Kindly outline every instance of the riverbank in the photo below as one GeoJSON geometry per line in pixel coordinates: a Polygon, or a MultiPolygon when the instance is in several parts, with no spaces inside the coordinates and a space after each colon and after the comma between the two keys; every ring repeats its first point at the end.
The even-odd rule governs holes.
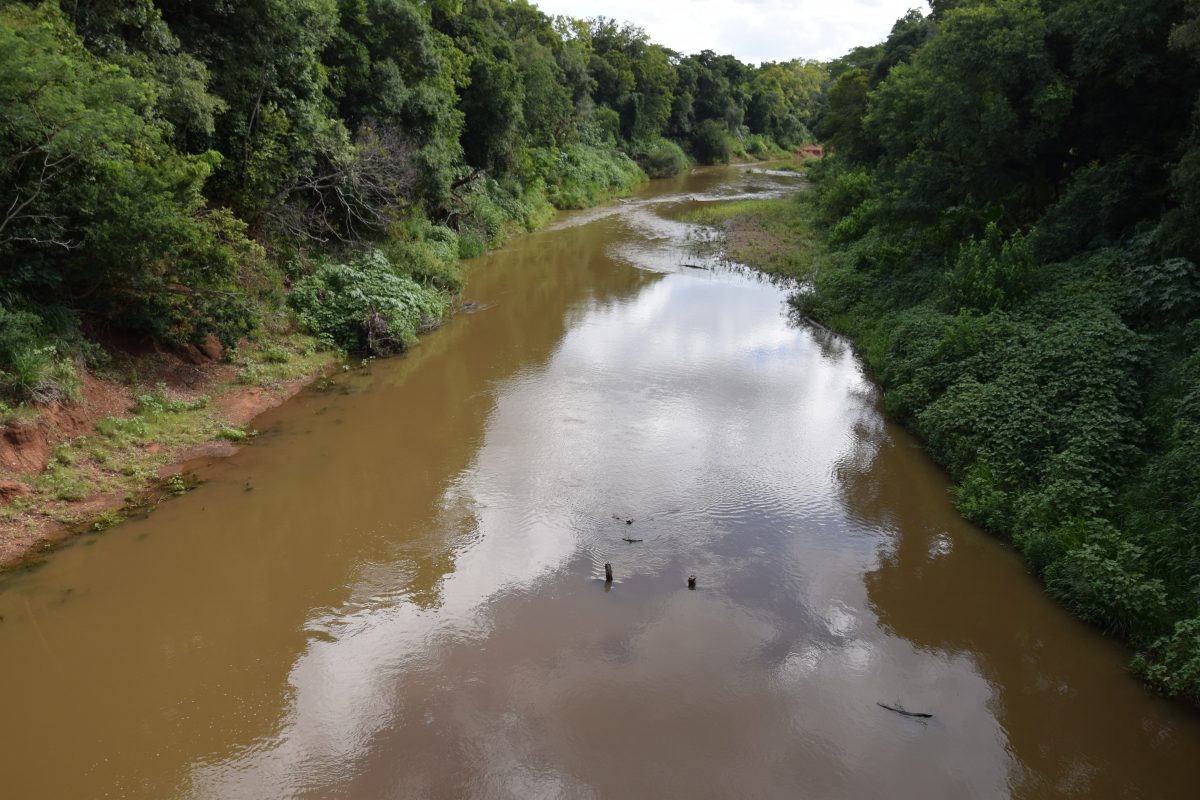
{"type": "Polygon", "coordinates": [[[281,404],[346,361],[346,351],[389,356],[414,344],[419,334],[437,326],[453,312],[462,283],[461,263],[548,223],[558,208],[587,207],[628,194],[647,178],[627,157],[601,159],[594,155],[567,164],[551,198],[536,193],[510,208],[484,210],[487,224],[481,233],[460,233],[415,216],[396,228],[396,237],[339,262],[330,255],[311,255],[289,288],[254,300],[265,323],[253,336],[226,351],[212,335],[202,346],[170,348],[143,340],[120,339],[90,346],[102,355],[99,368],[85,368],[81,357],[66,363],[52,402],[0,405],[0,570],[27,565],[77,533],[99,531],[154,507],[154,499],[187,490],[187,479],[179,477],[187,462],[199,457],[232,455],[255,431],[247,427],[258,414],[281,404]]]}
{"type": "MultiPolygon", "coordinates": [[[[1182,525],[1139,505],[1146,497],[1164,493],[1155,481],[1175,480],[1177,458],[1141,433],[1180,438],[1187,425],[1166,426],[1157,415],[1173,402],[1174,385],[1153,384],[1149,402],[1140,398],[1131,376],[1146,368],[1130,330],[1105,311],[1110,298],[1095,284],[1075,281],[1071,269],[1004,312],[948,314],[942,307],[890,297],[881,285],[896,279],[886,274],[864,275],[844,243],[829,244],[821,197],[804,193],[788,199],[740,202],[703,208],[689,219],[714,226],[728,259],[805,283],[790,301],[799,314],[819,321],[848,338],[883,391],[887,411],[918,437],[927,453],[951,475],[956,507],[969,520],[1015,547],[1046,592],[1077,617],[1132,647],[1131,671],[1159,691],[1200,705],[1200,629],[1187,579],[1195,580],[1187,552],[1165,562],[1161,553],[1188,548],[1182,525]],[[1096,448],[1098,431],[1121,444],[1107,449],[1123,454],[1116,465],[1096,448]],[[1125,387],[1114,393],[1094,390],[1097,384],[1125,387]]],[[[1170,349],[1155,339],[1165,360],[1170,349]]]]}
{"type": "Polygon", "coordinates": [[[763,200],[745,200],[705,205],[686,214],[684,219],[689,222],[709,226],[717,231],[718,245],[728,260],[747,265],[776,278],[805,280],[811,277],[820,248],[820,238],[809,217],[797,208],[800,199],[795,195],[763,200]]]}
{"type": "MultiPolygon", "coordinates": [[[[315,338],[297,333],[290,323],[284,332],[268,333],[227,352],[217,345],[178,352],[151,348],[146,353],[125,342],[109,348],[112,363],[100,372],[83,371],[78,401],[56,402],[0,421],[0,570],[27,565],[78,533],[99,531],[118,523],[130,513],[145,513],[158,499],[186,489],[187,481],[177,478],[188,462],[203,456],[228,456],[255,433],[249,425],[256,416],[285,402],[309,384],[338,369],[346,357],[344,351],[327,348],[315,338]]],[[[789,210],[790,198],[767,201],[752,201],[702,208],[694,221],[723,227],[729,257],[781,277],[802,277],[815,238],[810,227],[789,210]]],[[[636,181],[593,194],[590,204],[629,194],[636,181]]],[[[490,244],[500,246],[517,233],[507,230],[490,244]]],[[[440,269],[457,273],[457,264],[440,269]]],[[[773,162],[754,162],[770,168],[773,162]]],[[[459,286],[456,273],[450,282],[459,286]]]]}
{"type": "Polygon", "coordinates": [[[111,527],[133,510],[143,513],[154,506],[153,498],[184,492],[189,484],[180,472],[186,463],[201,456],[228,456],[255,433],[249,425],[257,415],[286,401],[311,382],[336,369],[345,356],[338,351],[321,348],[313,338],[293,333],[270,336],[226,352],[216,346],[192,353],[114,350],[112,366],[98,374],[84,373],[78,402],[54,403],[0,427],[0,569],[29,564],[75,534],[111,527]]]}

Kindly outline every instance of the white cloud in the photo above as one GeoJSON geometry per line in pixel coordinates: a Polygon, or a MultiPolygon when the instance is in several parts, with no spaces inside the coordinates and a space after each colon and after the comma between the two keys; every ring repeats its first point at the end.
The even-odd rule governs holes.
{"type": "Polygon", "coordinates": [[[688,55],[705,49],[732,54],[749,63],[807,58],[825,60],[840,56],[856,46],[873,44],[885,39],[895,21],[911,7],[929,10],[924,0],[660,0],[652,4],[631,0],[535,0],[535,4],[546,14],[588,18],[603,16],[631,22],[645,29],[653,41],[688,55]]]}

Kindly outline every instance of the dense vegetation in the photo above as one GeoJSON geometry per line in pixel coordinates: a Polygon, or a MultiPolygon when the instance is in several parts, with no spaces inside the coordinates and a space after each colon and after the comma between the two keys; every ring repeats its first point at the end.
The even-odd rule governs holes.
{"type": "MultiPolygon", "coordinates": [[[[754,67],[709,51],[687,57],[650,42],[640,29],[608,20],[551,19],[522,0],[256,0],[195,3],[182,0],[0,1],[0,405],[70,400],[78,393],[80,366],[104,363],[103,342],[118,334],[178,348],[218,340],[226,345],[299,326],[332,346],[393,353],[442,316],[461,282],[456,263],[546,220],[554,208],[582,207],[626,191],[645,176],[671,176],[690,163],[777,154],[818,134],[836,155],[815,169],[810,211],[827,240],[809,291],[796,296],[799,309],[853,335],[886,390],[890,411],[920,434],[958,482],[957,501],[966,516],[1013,540],[1055,596],[1084,619],[1127,639],[1139,650],[1135,669],[1164,691],[1200,700],[1200,117],[1200,2],[1190,0],[933,0],[931,14],[908,13],[885,42],[823,65],[802,60],[754,67]]],[[[761,222],[804,236],[777,207],[761,222]]]]}
{"type": "Polygon", "coordinates": [[[78,365],[103,362],[104,351],[90,342],[132,335],[179,348],[216,339],[227,346],[262,333],[264,319],[280,320],[293,308],[300,325],[332,344],[384,353],[404,346],[461,285],[454,262],[546,220],[554,208],[581,207],[627,191],[641,179],[676,174],[693,158],[710,163],[748,152],[769,153],[805,140],[821,101],[825,67],[802,61],[753,67],[710,52],[685,57],[650,42],[640,29],[608,20],[551,19],[522,0],[258,0],[200,3],[179,0],[50,0],[0,3],[0,403],[33,403],[72,398],[78,365]]]}
{"type": "Polygon", "coordinates": [[[907,14],[883,45],[857,49],[831,65],[827,109],[816,129],[837,155],[814,170],[813,211],[826,233],[827,249],[810,291],[796,296],[799,308],[851,334],[886,389],[888,409],[917,432],[958,482],[957,504],[969,518],[1012,539],[1054,596],[1085,620],[1126,639],[1139,650],[1134,668],[1163,691],[1200,701],[1200,269],[1200,2],[1186,0],[933,0],[931,15],[907,14]]]}

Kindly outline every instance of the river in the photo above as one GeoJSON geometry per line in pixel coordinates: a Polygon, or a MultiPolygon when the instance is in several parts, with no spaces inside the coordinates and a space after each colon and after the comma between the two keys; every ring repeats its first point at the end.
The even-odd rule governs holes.
{"type": "Polygon", "coordinates": [[[259,418],[260,437],[234,457],[198,466],[204,485],[142,519],[72,542],[36,570],[0,577],[0,796],[25,798],[1193,798],[1200,783],[1200,718],[1147,692],[1126,673],[1127,651],[1075,621],[1048,600],[1011,550],[964,522],[952,508],[947,480],[910,437],[882,415],[878,395],[846,342],[788,319],[785,288],[694,254],[695,228],[673,220],[695,202],[795,189],[795,179],[728,167],[653,183],[631,200],[569,215],[471,264],[466,296],[481,306],[454,318],[403,357],[368,364],[259,418]],[[878,703],[934,715],[903,717],[878,703]]]}

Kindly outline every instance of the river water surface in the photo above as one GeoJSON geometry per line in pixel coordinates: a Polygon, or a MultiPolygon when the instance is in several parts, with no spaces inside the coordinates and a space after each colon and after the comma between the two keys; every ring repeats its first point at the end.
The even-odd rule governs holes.
{"type": "Polygon", "coordinates": [[[456,317],[404,357],[372,364],[258,419],[261,437],[234,458],[200,466],[205,485],[142,519],[73,543],[36,570],[0,578],[0,796],[7,798],[1196,798],[1200,772],[1200,719],[1152,696],[1125,674],[1126,652],[1072,620],[1046,598],[1013,554],[953,512],[946,482],[910,437],[883,418],[875,391],[846,343],[787,319],[784,290],[738,269],[695,269],[694,228],[671,220],[692,204],[743,194],[794,190],[793,178],[719,168],[652,185],[631,201],[568,215],[472,265],[466,295],[482,308],[456,317]],[[880,702],[934,715],[916,720],[882,708],[880,702]],[[611,561],[617,580],[604,584],[603,564],[611,561]]]}

